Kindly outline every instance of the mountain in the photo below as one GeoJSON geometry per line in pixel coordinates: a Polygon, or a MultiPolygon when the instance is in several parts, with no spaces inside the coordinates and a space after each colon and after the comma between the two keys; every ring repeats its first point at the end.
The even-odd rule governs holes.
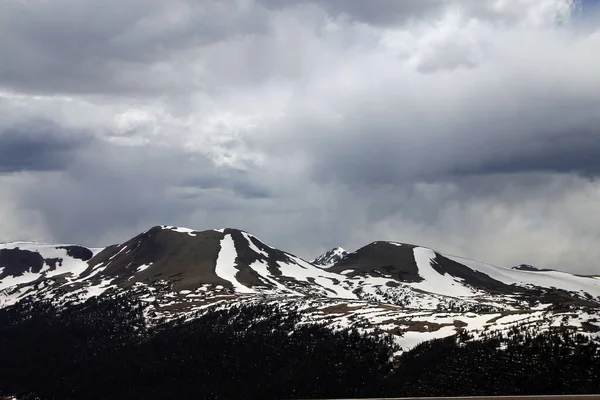
{"type": "Polygon", "coordinates": [[[0,244],[0,290],[14,288],[20,285],[66,274],[70,276],[77,276],[87,268],[87,262],[102,249],[91,249],[76,245],[66,245],[46,244],[31,242],[13,242],[0,244]]]}
{"type": "Polygon", "coordinates": [[[336,247],[323,254],[313,260],[312,264],[324,267],[328,267],[333,265],[348,255],[347,251],[340,247],[336,247]]]}
{"type": "Polygon", "coordinates": [[[376,241],[349,253],[340,248],[335,248],[311,262],[270,246],[250,233],[232,228],[201,231],[171,226],[155,226],[123,243],[101,248],[19,242],[0,244],[0,332],[2,332],[2,311],[7,315],[5,321],[15,321],[15,313],[27,320],[35,309],[52,309],[59,314],[75,310],[83,315],[95,304],[120,301],[127,297],[127,304],[138,304],[130,313],[141,320],[135,332],[169,331],[179,324],[202,320],[232,309],[266,310],[272,317],[279,313],[295,320],[285,335],[291,334],[302,326],[332,331],[349,330],[373,339],[388,338],[395,357],[413,354],[424,341],[466,337],[469,343],[486,340],[490,337],[503,338],[496,346],[506,346],[515,338],[514,332],[526,331],[550,335],[558,329],[587,338],[594,343],[600,343],[600,277],[582,276],[524,265],[511,268],[504,268],[461,257],[447,255],[425,247],[404,243],[376,241]]]}
{"type": "MultiPolygon", "coordinates": [[[[510,314],[512,322],[542,314],[551,319],[562,315],[550,310],[563,307],[600,308],[600,278],[591,276],[580,276],[558,271],[534,269],[530,267],[503,268],[463,258],[445,255],[428,248],[395,242],[375,241],[349,254],[337,247],[317,260],[329,266],[325,268],[268,245],[250,233],[231,228],[203,231],[167,226],[156,226],[123,243],[99,249],[90,249],[75,245],[54,245],[19,242],[3,244],[0,248],[0,306],[8,306],[24,299],[49,299],[58,304],[78,303],[110,291],[135,291],[142,298],[152,298],[152,314],[157,316],[156,321],[173,319],[185,312],[192,313],[217,301],[240,302],[276,302],[282,306],[303,302],[309,307],[323,307],[317,312],[304,312],[306,320],[325,321],[332,326],[361,326],[391,332],[411,328],[417,321],[433,323],[438,329],[413,335],[395,334],[395,341],[405,349],[410,349],[420,341],[454,334],[457,323],[467,329],[491,328],[504,329],[510,326],[502,316],[510,314]],[[489,318],[472,318],[469,313],[487,313],[489,318]],[[454,313],[450,325],[448,313],[454,313]]],[[[587,319],[579,322],[578,316],[573,318],[573,324],[596,323],[587,319]]]]}

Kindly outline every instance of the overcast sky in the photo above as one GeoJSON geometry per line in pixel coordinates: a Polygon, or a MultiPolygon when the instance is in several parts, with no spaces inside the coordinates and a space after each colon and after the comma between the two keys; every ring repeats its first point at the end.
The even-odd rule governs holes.
{"type": "Polygon", "coordinates": [[[525,0],[239,0],[165,1],[155,0],[1,0],[0,15],[0,241],[33,240],[101,246],[122,241],[159,223],[200,229],[234,227],[250,231],[268,243],[308,259],[336,245],[352,250],[375,240],[394,240],[432,247],[441,251],[507,266],[524,263],[582,273],[600,273],[600,22],[597,1],[525,0]]]}

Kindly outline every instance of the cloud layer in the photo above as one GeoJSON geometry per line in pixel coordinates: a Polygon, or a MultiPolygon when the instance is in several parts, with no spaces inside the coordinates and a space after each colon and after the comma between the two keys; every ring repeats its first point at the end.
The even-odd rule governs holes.
{"type": "Polygon", "coordinates": [[[387,239],[416,243],[502,265],[526,263],[584,273],[598,272],[600,229],[600,161],[600,73],[598,9],[592,1],[543,0],[389,1],[269,0],[148,2],[139,0],[78,2],[74,0],[38,1],[6,0],[0,7],[0,52],[7,55],[0,66],[0,216],[0,240],[28,239],[102,245],[123,240],[154,224],[184,225],[199,229],[230,226],[249,230],[272,244],[308,258],[338,244],[353,249],[374,240],[387,239]]]}

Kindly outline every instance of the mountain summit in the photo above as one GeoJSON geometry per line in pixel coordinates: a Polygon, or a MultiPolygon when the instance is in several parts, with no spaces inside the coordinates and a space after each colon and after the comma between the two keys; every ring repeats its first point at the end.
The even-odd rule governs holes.
{"type": "Polygon", "coordinates": [[[348,255],[347,251],[340,247],[336,247],[323,254],[313,260],[312,263],[316,265],[325,267],[329,267],[333,265],[348,255]]]}

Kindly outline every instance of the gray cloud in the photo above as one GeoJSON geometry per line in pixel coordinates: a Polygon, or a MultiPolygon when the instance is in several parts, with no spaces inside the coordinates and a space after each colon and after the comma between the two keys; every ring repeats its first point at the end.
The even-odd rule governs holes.
{"type": "Polygon", "coordinates": [[[438,15],[443,7],[448,5],[449,0],[433,0],[427,1],[413,0],[409,0],[398,2],[393,2],[382,0],[375,0],[368,3],[358,0],[350,0],[343,3],[332,0],[290,0],[286,1],[268,0],[261,0],[260,2],[271,8],[281,8],[302,5],[314,5],[322,8],[332,15],[346,17],[360,21],[380,25],[389,26],[415,18],[433,17],[438,15]]]}
{"type": "Polygon", "coordinates": [[[226,175],[231,179],[224,179],[223,172],[218,175],[218,171],[212,175],[207,175],[199,177],[194,177],[184,182],[182,189],[190,189],[190,192],[184,195],[183,198],[192,199],[200,197],[208,190],[214,190],[223,189],[231,191],[237,196],[247,199],[258,198],[266,198],[270,197],[268,189],[257,182],[252,182],[253,177],[243,172],[233,170],[226,175]]]}
{"type": "MultiPolygon", "coordinates": [[[[264,199],[268,197],[264,187],[250,177],[234,170],[217,168],[205,157],[191,158],[163,147],[152,145],[140,148],[126,148],[98,142],[79,152],[79,157],[64,164],[64,171],[43,177],[20,191],[20,201],[24,207],[41,211],[55,240],[70,242],[75,238],[87,244],[105,244],[124,239],[136,232],[158,224],[170,224],[189,225],[191,214],[197,209],[205,209],[213,213],[225,213],[232,210],[241,202],[264,199]]],[[[209,229],[213,227],[202,224],[199,228],[209,229]]],[[[233,227],[235,221],[230,221],[233,227]]]]}
{"type": "Polygon", "coordinates": [[[154,224],[176,224],[200,229],[229,226],[249,230],[273,245],[309,258],[337,244],[353,249],[373,240],[390,239],[415,243],[500,264],[526,262],[581,272],[594,272],[600,238],[598,160],[600,137],[598,27],[585,18],[567,18],[573,6],[566,0],[505,2],[495,1],[311,1],[151,2],[132,0],[118,2],[24,2],[8,0],[0,14],[0,52],[7,55],[0,66],[0,212],[0,240],[31,239],[101,245],[122,241],[154,224]]]}
{"type": "MultiPolygon", "coordinates": [[[[310,115],[288,129],[300,131],[295,135],[267,139],[280,152],[291,144],[315,157],[310,167],[314,179],[327,183],[336,182],[359,186],[369,186],[410,183],[416,181],[457,180],[460,176],[540,172],[573,173],[594,176],[598,173],[598,159],[595,155],[600,151],[600,119],[596,112],[600,104],[599,100],[586,97],[563,99],[561,95],[544,85],[530,89],[546,92],[546,100],[532,104],[530,94],[522,91],[519,82],[507,82],[504,92],[509,95],[503,99],[495,95],[492,88],[483,86],[475,99],[462,107],[456,107],[450,119],[443,115],[448,105],[436,99],[418,98],[419,94],[405,92],[399,95],[392,91],[368,93],[347,108],[338,107],[340,121],[333,124],[312,119],[322,117],[310,115]],[[309,141],[299,132],[311,132],[309,141]]],[[[457,81],[456,90],[460,90],[461,83],[457,81]]]]}
{"type": "Polygon", "coordinates": [[[420,20],[430,20],[435,21],[443,16],[446,11],[463,11],[466,15],[480,19],[502,23],[512,23],[523,19],[525,10],[537,9],[539,11],[546,11],[545,16],[561,22],[569,13],[570,8],[591,9],[594,5],[594,0],[556,2],[555,4],[529,1],[525,0],[517,6],[502,1],[486,0],[463,0],[459,2],[448,0],[411,0],[397,1],[375,0],[368,2],[357,0],[349,0],[342,2],[334,0],[260,0],[260,2],[270,8],[282,9],[280,8],[312,5],[321,8],[334,17],[348,18],[355,21],[387,27],[392,27],[420,20]]]}
{"type": "Polygon", "coordinates": [[[0,132],[0,171],[5,173],[25,171],[54,171],[64,169],[68,164],[70,158],[76,156],[77,152],[87,145],[92,139],[84,134],[71,134],[59,131],[61,128],[48,121],[32,121],[25,126],[20,126],[0,132]]]}
{"type": "Polygon", "coordinates": [[[0,83],[11,89],[50,93],[152,93],[183,90],[192,83],[181,78],[189,76],[188,66],[172,62],[174,57],[187,57],[186,52],[241,35],[261,34],[267,32],[266,17],[259,8],[243,7],[242,2],[184,1],[166,3],[137,0],[94,2],[83,3],[71,0],[62,0],[55,2],[26,2],[7,0],[3,5],[0,27],[0,52],[7,55],[0,70],[0,83]]]}

